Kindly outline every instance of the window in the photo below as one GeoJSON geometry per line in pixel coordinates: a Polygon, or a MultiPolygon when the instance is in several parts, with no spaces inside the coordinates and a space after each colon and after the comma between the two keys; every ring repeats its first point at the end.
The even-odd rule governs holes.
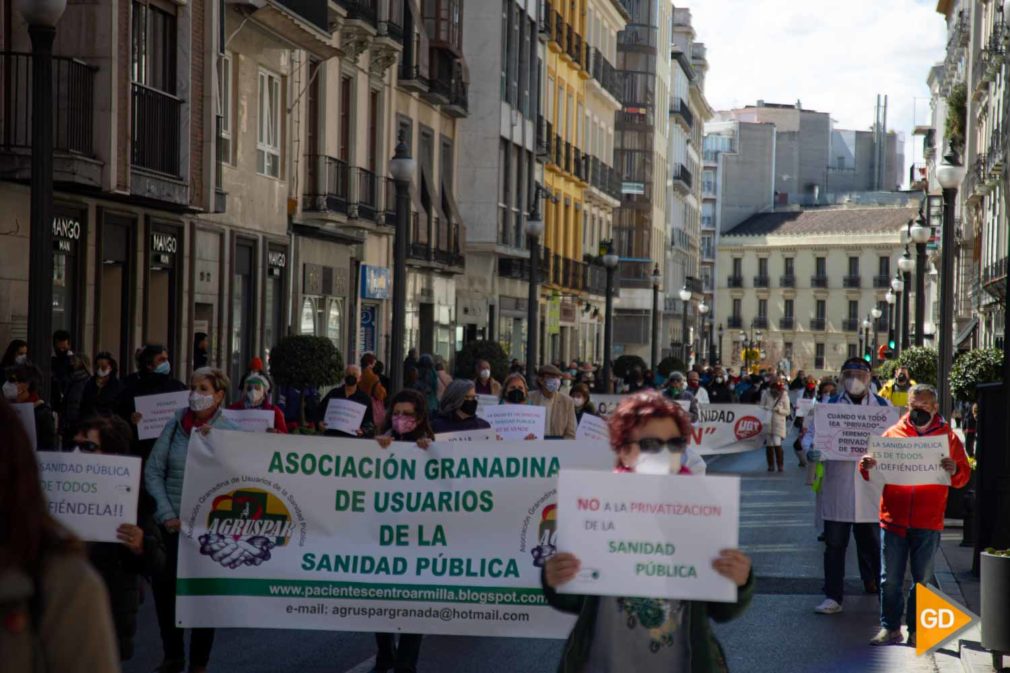
{"type": "Polygon", "coordinates": [[[232,158],[232,69],[233,65],[231,53],[226,51],[218,60],[218,108],[217,113],[219,118],[218,139],[218,159],[230,164],[232,158]]]}
{"type": "Polygon", "coordinates": [[[818,320],[826,320],[826,300],[816,300],[815,308],[816,318],[818,320]]]}
{"type": "Polygon", "coordinates": [[[280,177],[280,117],[281,95],[280,80],[275,74],[261,69],[258,76],[259,84],[259,109],[257,151],[257,173],[274,177],[280,177]]]}
{"type": "Polygon", "coordinates": [[[742,277],[742,258],[733,258],[733,277],[742,277]]]}
{"type": "MultiPolygon", "coordinates": [[[[508,41],[506,38],[501,41],[501,62],[500,85],[500,95],[502,100],[507,100],[508,82],[508,66],[509,62],[508,41]]],[[[502,16],[501,35],[508,37],[510,36],[509,27],[509,19],[511,15],[511,10],[512,0],[503,0],[502,7],[502,16]]]]}
{"type": "Polygon", "coordinates": [[[815,369],[825,369],[825,343],[816,343],[815,346],[815,369]]]}
{"type": "Polygon", "coordinates": [[[784,356],[788,359],[791,359],[793,354],[793,346],[792,342],[784,342],[783,347],[784,356]]]}
{"type": "Polygon", "coordinates": [[[859,275],[859,258],[851,256],[848,259],[848,274],[851,278],[859,275]]]}
{"type": "Polygon", "coordinates": [[[794,315],[794,299],[785,299],[784,302],[784,317],[788,319],[793,319],[794,315]]]}
{"type": "Polygon", "coordinates": [[[519,88],[520,92],[519,107],[523,115],[529,117],[530,113],[529,107],[530,93],[530,70],[529,65],[531,33],[533,32],[533,25],[527,20],[520,18],[521,40],[521,48],[518,55],[519,59],[519,88]]]}
{"type": "Polygon", "coordinates": [[[715,172],[711,170],[705,170],[703,173],[702,183],[703,189],[703,193],[708,194],[714,194],[716,190],[715,187],[715,172]]]}
{"type": "Polygon", "coordinates": [[[853,322],[858,321],[858,301],[850,300],[848,303],[848,320],[853,322]]]}
{"type": "Polygon", "coordinates": [[[820,277],[824,277],[827,275],[826,268],[826,257],[817,257],[815,260],[815,275],[820,277]]]}
{"type": "Polygon", "coordinates": [[[742,299],[734,298],[732,301],[732,317],[736,318],[740,318],[742,314],[742,299]]]}
{"type": "Polygon", "coordinates": [[[890,258],[887,256],[880,256],[878,260],[878,275],[881,277],[890,277],[890,258]]]}
{"type": "Polygon", "coordinates": [[[518,76],[519,52],[521,41],[520,33],[522,21],[522,11],[516,3],[510,2],[510,10],[508,40],[508,102],[515,108],[518,104],[518,76]]]}
{"type": "Polygon", "coordinates": [[[161,91],[172,94],[176,93],[176,81],[177,25],[176,16],[158,7],[134,1],[132,23],[132,78],[134,82],[161,91]]]}
{"type": "Polygon", "coordinates": [[[788,277],[794,276],[794,258],[789,257],[784,259],[784,275],[788,277]]]}
{"type": "Polygon", "coordinates": [[[758,299],[758,318],[765,319],[767,318],[767,313],[768,299],[758,299]]]}
{"type": "Polygon", "coordinates": [[[758,258],[758,276],[765,279],[768,275],[768,258],[758,258]]]}

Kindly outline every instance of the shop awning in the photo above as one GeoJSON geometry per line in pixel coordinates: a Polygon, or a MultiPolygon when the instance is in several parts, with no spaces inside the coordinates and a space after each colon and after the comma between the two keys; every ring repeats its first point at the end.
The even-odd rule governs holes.
{"type": "Polygon", "coordinates": [[[957,334],[954,345],[958,346],[971,336],[978,324],[978,318],[975,317],[957,334]]]}

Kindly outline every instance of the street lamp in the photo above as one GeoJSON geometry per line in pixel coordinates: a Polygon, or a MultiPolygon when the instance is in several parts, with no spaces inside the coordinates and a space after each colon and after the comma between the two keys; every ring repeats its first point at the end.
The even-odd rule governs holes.
{"type": "Polygon", "coordinates": [[[613,251],[613,240],[601,243],[602,262],[606,270],[605,326],[604,331],[604,364],[603,368],[604,386],[603,391],[608,394],[612,392],[611,368],[612,350],[613,285],[613,278],[614,272],[620,260],[618,256],[613,251]]]}
{"type": "Polygon", "coordinates": [[[868,318],[864,318],[862,325],[862,333],[860,350],[864,357],[866,353],[869,343],[869,332],[872,324],[868,318]]]}
{"type": "Polygon", "coordinates": [[[898,262],[899,270],[902,276],[902,284],[904,291],[902,299],[902,319],[901,350],[906,350],[909,346],[909,325],[910,321],[909,306],[909,296],[911,293],[911,272],[915,267],[915,263],[910,256],[908,246],[906,244],[903,256],[898,262]]]}
{"type": "Polygon", "coordinates": [[[916,272],[915,285],[915,345],[919,347],[923,346],[925,311],[925,279],[927,259],[926,254],[926,244],[932,235],[931,228],[926,223],[920,210],[919,217],[909,226],[908,233],[910,238],[916,245],[916,257],[915,268],[916,272]]]}
{"type": "Polygon", "coordinates": [[[896,301],[897,297],[891,287],[886,294],[885,297],[888,307],[887,306],[888,316],[887,320],[888,326],[888,350],[891,350],[891,344],[894,340],[895,336],[894,323],[895,325],[895,313],[896,301]]]}
{"type": "Polygon", "coordinates": [[[535,187],[532,203],[532,208],[526,220],[525,227],[530,255],[528,280],[527,319],[527,341],[526,366],[528,386],[533,384],[536,368],[536,362],[538,350],[538,334],[539,330],[538,315],[538,269],[540,262],[540,238],[544,232],[545,226],[540,214],[539,204],[542,188],[538,183],[535,187]]]}
{"type": "Polygon", "coordinates": [[[723,325],[720,323],[717,330],[718,338],[718,350],[716,356],[716,363],[722,363],[722,343],[724,331],[723,329],[723,325]]]}
{"type": "Polygon", "coordinates": [[[679,292],[679,298],[681,299],[683,307],[682,316],[682,352],[683,354],[682,361],[685,367],[687,367],[690,353],[688,342],[688,304],[692,296],[692,292],[685,286],[679,292]]]}
{"type": "Polygon", "coordinates": [[[941,164],[936,170],[937,179],[942,188],[943,202],[943,220],[941,232],[941,275],[940,296],[939,359],[937,375],[940,412],[946,418],[950,418],[952,409],[952,399],[947,384],[953,360],[953,311],[955,236],[955,209],[957,192],[966,172],[957,150],[951,142],[941,164]]]}
{"type": "Polygon", "coordinates": [[[882,310],[876,306],[870,311],[871,316],[873,319],[873,343],[870,349],[871,353],[871,368],[876,366],[877,362],[876,349],[877,349],[878,337],[879,320],[882,315],[882,310]]]}
{"type": "Polygon", "coordinates": [[[741,378],[749,369],[749,355],[747,343],[747,333],[741,330],[737,337],[740,344],[739,347],[742,353],[743,371],[741,374],[741,378]]]}
{"type": "Polygon", "coordinates": [[[896,342],[896,355],[900,353],[903,348],[907,347],[903,340],[907,338],[908,316],[907,317],[908,302],[907,295],[904,291],[906,285],[902,279],[901,272],[897,271],[894,278],[891,282],[891,287],[896,296],[899,300],[896,305],[896,313],[899,317],[895,321],[895,328],[897,333],[896,342]]]}
{"type": "Polygon", "coordinates": [[[32,47],[31,112],[30,233],[28,300],[29,307],[27,331],[29,354],[41,371],[39,396],[46,401],[50,398],[53,265],[52,235],[53,203],[53,113],[52,92],[52,50],[57,24],[66,8],[66,0],[15,0],[14,7],[26,21],[32,47]]]}
{"type": "Polygon", "coordinates": [[[662,279],[659,268],[658,263],[654,267],[651,277],[653,292],[652,323],[651,327],[652,331],[652,337],[651,360],[654,371],[658,371],[659,359],[659,334],[660,330],[659,321],[660,306],[659,301],[662,279]]]}
{"type": "MultiPolygon", "coordinates": [[[[698,306],[698,311],[701,317],[701,338],[700,342],[701,346],[699,350],[703,354],[705,353],[706,323],[707,315],[710,310],[709,305],[703,299],[698,306]]],[[[708,335],[708,366],[714,365],[711,329],[709,327],[707,337],[708,335]]]]}
{"type": "Polygon", "coordinates": [[[391,389],[391,393],[399,392],[403,388],[404,368],[404,351],[406,308],[406,265],[410,202],[410,186],[416,170],[416,163],[410,154],[401,131],[393,158],[389,161],[389,170],[394,182],[396,193],[396,228],[394,233],[393,288],[393,305],[391,325],[392,340],[389,365],[391,389]]]}

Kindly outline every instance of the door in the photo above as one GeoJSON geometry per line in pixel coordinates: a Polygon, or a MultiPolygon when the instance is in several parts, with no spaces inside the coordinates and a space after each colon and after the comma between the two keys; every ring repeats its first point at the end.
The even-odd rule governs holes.
{"type": "Polygon", "coordinates": [[[232,321],[231,348],[229,364],[229,374],[233,382],[237,385],[244,373],[253,354],[255,326],[255,278],[254,273],[255,243],[240,239],[236,241],[233,266],[231,309],[232,321]]]}
{"type": "Polygon", "coordinates": [[[171,226],[151,223],[148,241],[148,265],[145,292],[145,304],[144,339],[146,343],[163,344],[169,352],[171,357],[176,357],[179,353],[177,336],[179,293],[179,255],[182,251],[181,240],[181,230],[171,226]]]}
{"type": "Polygon", "coordinates": [[[100,239],[99,301],[97,321],[97,341],[95,351],[107,351],[113,353],[123,373],[133,370],[133,361],[129,354],[129,332],[132,310],[132,276],[131,261],[136,256],[130,254],[132,250],[132,232],[135,227],[135,220],[113,215],[105,215],[101,230],[100,239]]]}

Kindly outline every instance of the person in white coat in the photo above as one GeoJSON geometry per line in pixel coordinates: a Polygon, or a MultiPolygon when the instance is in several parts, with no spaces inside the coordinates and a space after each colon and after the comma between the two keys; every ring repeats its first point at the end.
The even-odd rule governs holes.
{"type": "Polygon", "coordinates": [[[790,400],[781,380],[775,380],[769,387],[761,393],[760,407],[771,412],[766,435],[766,456],[769,473],[777,468],[780,473],[784,470],[784,451],[782,445],[788,431],[788,418],[791,412],[790,400]]]}
{"type": "MultiPolygon", "coordinates": [[[[827,615],[841,613],[842,607],[846,552],[850,534],[855,538],[859,571],[867,594],[878,594],[881,569],[879,518],[880,486],[860,478],[852,461],[828,460],[823,463],[824,473],[820,491],[825,543],[824,560],[824,587],[825,599],[814,609],[818,613],[827,615]]],[[[872,393],[869,387],[871,372],[868,364],[862,358],[851,358],[843,364],[841,371],[842,393],[831,398],[827,403],[874,406],[891,406],[888,401],[872,393]]],[[[809,452],[813,449],[817,431],[815,421],[811,416],[803,441],[804,448],[809,452]]],[[[824,457],[815,452],[807,454],[811,459],[824,457]]]]}

